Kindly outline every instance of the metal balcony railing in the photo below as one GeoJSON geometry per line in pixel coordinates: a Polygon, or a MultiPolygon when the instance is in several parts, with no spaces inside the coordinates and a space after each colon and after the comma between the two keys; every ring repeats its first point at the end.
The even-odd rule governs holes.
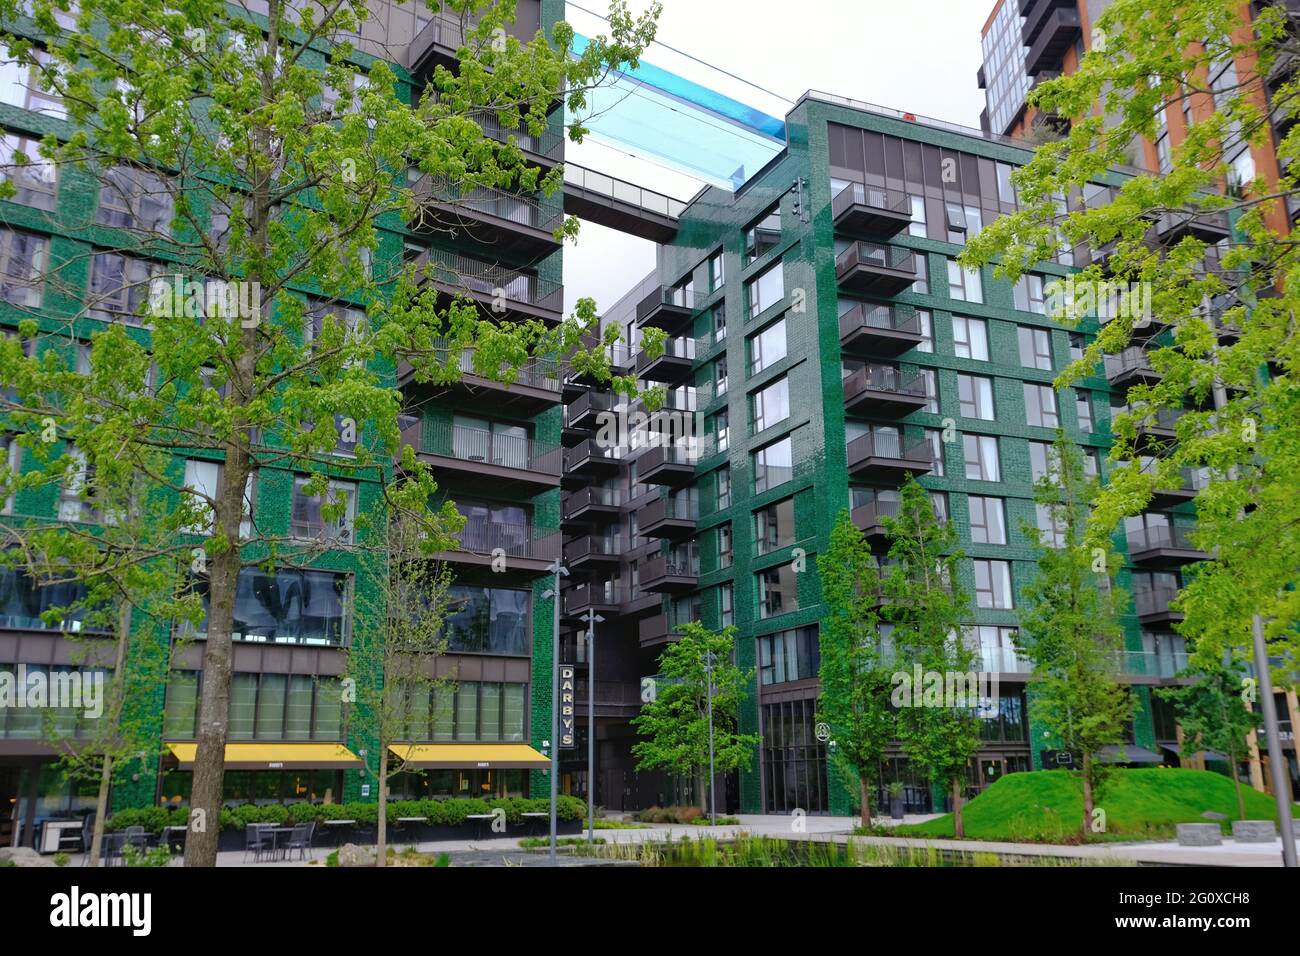
{"type": "Polygon", "coordinates": [[[840,190],[832,199],[832,218],[837,219],[845,211],[855,205],[863,205],[878,209],[911,216],[911,197],[905,192],[854,182],[840,190]]]}
{"type": "MultiPolygon", "coordinates": [[[[594,683],[594,701],[596,706],[639,707],[641,704],[639,683],[629,681],[604,680],[597,679],[594,683]]],[[[588,699],[589,682],[583,679],[576,679],[574,694],[577,706],[582,713],[588,699]]]]}
{"type": "Polygon", "coordinates": [[[604,446],[593,439],[587,439],[570,449],[564,452],[565,470],[570,471],[587,461],[606,462],[617,462],[622,460],[622,448],[617,445],[604,446]]]}
{"type": "Polygon", "coordinates": [[[564,292],[562,284],[541,279],[533,275],[511,271],[489,262],[460,254],[438,249],[428,249],[416,262],[417,271],[422,272],[426,264],[431,268],[431,280],[465,292],[494,298],[499,294],[507,300],[555,311],[562,310],[564,292]]]}
{"type": "Polygon", "coordinates": [[[845,397],[851,397],[868,390],[892,393],[924,399],[927,395],[925,380],[917,373],[905,374],[895,367],[883,365],[865,365],[844,378],[843,383],[845,397]]]}
{"type": "Polygon", "coordinates": [[[638,512],[638,522],[641,527],[649,527],[661,520],[673,520],[694,521],[699,519],[700,511],[698,499],[692,498],[660,498],[650,502],[638,512]]]}
{"type": "Polygon", "coordinates": [[[648,212],[675,219],[681,217],[687,203],[595,171],[567,163],[564,168],[564,180],[566,184],[642,209],[648,212]]]}
{"type": "Polygon", "coordinates": [[[478,554],[491,554],[499,551],[511,557],[552,561],[560,556],[562,539],[558,531],[540,534],[528,524],[504,523],[472,517],[456,536],[460,544],[460,550],[478,554]]]}
{"type": "Polygon", "coordinates": [[[922,332],[920,318],[913,309],[904,311],[892,306],[857,302],[839,316],[839,326],[842,339],[860,330],[878,329],[884,331],[897,332],[920,336],[922,332]]]}
{"type": "MultiPolygon", "coordinates": [[[[513,366],[508,363],[503,363],[495,375],[488,371],[480,371],[475,364],[475,348],[464,348],[455,360],[462,374],[486,378],[492,381],[501,381],[503,385],[507,373],[513,373],[513,379],[511,383],[556,392],[561,391],[560,364],[554,360],[542,359],[532,359],[519,366],[513,366]]],[[[440,351],[449,351],[444,341],[434,345],[440,351]]]]}
{"type": "Polygon", "coordinates": [[[622,556],[627,549],[621,538],[613,537],[585,536],[572,541],[566,550],[566,557],[571,561],[589,557],[617,558],[622,556]]]}
{"type": "Polygon", "coordinates": [[[1136,613],[1140,616],[1154,615],[1171,611],[1171,604],[1179,593],[1177,588],[1167,585],[1157,585],[1150,588],[1138,590],[1134,589],[1133,595],[1136,613]]]}
{"type": "Polygon", "coordinates": [[[841,277],[859,265],[881,268],[910,273],[915,273],[915,262],[913,252],[907,248],[863,241],[856,241],[849,245],[836,259],[836,274],[841,277]]]}
{"type": "Polygon", "coordinates": [[[981,645],[976,649],[979,656],[979,665],[984,673],[1031,673],[1033,669],[1033,663],[1017,654],[1013,648],[997,647],[981,645]]]}
{"type": "Polygon", "coordinates": [[[1185,650],[1171,649],[1156,651],[1144,650],[1140,651],[1126,650],[1117,652],[1119,671],[1127,676],[1169,679],[1178,676],[1188,665],[1188,654],[1185,650]]]}
{"type": "Polygon", "coordinates": [[[1139,553],[1164,548],[1191,551],[1201,550],[1191,540],[1189,530],[1179,526],[1153,526],[1127,532],[1127,541],[1130,554],[1139,553]]]}
{"type": "Polygon", "coordinates": [[[1151,366],[1148,354],[1145,349],[1138,347],[1130,347],[1123,349],[1119,354],[1105,356],[1104,361],[1106,377],[1111,380],[1133,373],[1144,373],[1155,374],[1155,370],[1151,366]]]}
{"type": "Polygon", "coordinates": [[[557,161],[562,157],[565,138],[559,134],[548,130],[539,135],[535,135],[525,128],[507,129],[503,127],[497,114],[482,110],[475,110],[466,114],[476,122],[487,136],[500,142],[508,143],[512,142],[521,149],[557,161]]]}
{"type": "Polygon", "coordinates": [[[923,439],[905,448],[900,435],[884,432],[863,434],[847,444],[847,459],[850,463],[873,457],[913,461],[933,465],[930,445],[923,439]]]}
{"type": "Polygon", "coordinates": [[[700,568],[699,557],[689,560],[677,560],[667,557],[659,556],[646,560],[640,569],[640,578],[643,585],[649,584],[666,577],[698,577],[700,568]]]}
{"type": "Polygon", "coordinates": [[[622,489],[596,486],[589,486],[572,492],[564,498],[564,515],[568,517],[589,506],[620,507],[625,501],[622,489]]]}
{"type": "Polygon", "coordinates": [[[470,187],[426,174],[415,184],[414,191],[417,198],[423,202],[452,206],[461,209],[467,209],[520,225],[549,232],[558,228],[563,218],[563,209],[540,203],[536,200],[519,194],[479,185],[470,187]]]}
{"type": "Polygon", "coordinates": [[[446,422],[422,422],[418,419],[405,417],[406,426],[403,430],[403,440],[423,453],[443,457],[553,475],[560,475],[561,447],[555,444],[536,441],[530,438],[494,433],[488,430],[461,426],[446,422]]]}

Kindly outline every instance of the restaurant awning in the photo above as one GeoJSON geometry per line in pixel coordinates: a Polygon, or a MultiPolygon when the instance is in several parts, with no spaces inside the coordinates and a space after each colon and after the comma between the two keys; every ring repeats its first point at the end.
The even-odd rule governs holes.
{"type": "Polygon", "coordinates": [[[526,744],[490,744],[468,743],[464,744],[402,744],[391,746],[390,750],[399,760],[416,769],[545,769],[550,767],[551,759],[526,744]]]}
{"type": "MultiPolygon", "coordinates": [[[[334,743],[227,743],[225,750],[225,770],[327,770],[361,768],[365,765],[358,756],[340,744],[334,743]]],[[[176,758],[183,770],[192,769],[197,751],[197,743],[166,743],[167,747],[176,758]]]]}
{"type": "Polygon", "coordinates": [[[1131,745],[1122,746],[1105,746],[1097,754],[1098,760],[1103,763],[1124,764],[1159,764],[1165,762],[1159,755],[1149,750],[1131,745]]]}
{"type": "MultiPolygon", "coordinates": [[[[1201,751],[1200,754],[1206,761],[1215,762],[1228,762],[1228,757],[1222,754],[1211,751],[1201,751]]],[[[1162,749],[1169,751],[1181,758],[1181,746],[1177,744],[1163,744],[1162,749]]],[[[1195,752],[1190,755],[1196,757],[1195,752]]]]}

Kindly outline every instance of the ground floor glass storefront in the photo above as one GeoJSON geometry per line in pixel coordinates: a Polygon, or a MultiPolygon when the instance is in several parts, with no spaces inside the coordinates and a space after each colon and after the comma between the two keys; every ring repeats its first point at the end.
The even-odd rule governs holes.
{"type": "MultiPolygon", "coordinates": [[[[229,770],[224,773],[223,788],[223,802],[227,807],[251,803],[260,805],[302,802],[323,803],[337,803],[343,800],[344,771],[337,770],[261,771],[239,771],[229,770]]],[[[193,776],[191,771],[173,770],[163,772],[160,778],[158,805],[172,807],[188,806],[193,776]]]]}
{"type": "Polygon", "coordinates": [[[444,798],[485,799],[528,796],[528,770],[451,769],[402,772],[394,775],[390,782],[390,800],[440,799],[444,798]]]}

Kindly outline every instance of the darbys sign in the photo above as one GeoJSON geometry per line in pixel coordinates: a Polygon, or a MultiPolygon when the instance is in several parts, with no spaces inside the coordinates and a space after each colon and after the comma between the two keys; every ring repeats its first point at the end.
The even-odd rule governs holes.
{"type": "Polygon", "coordinates": [[[561,749],[572,749],[576,747],[575,681],[575,669],[571,666],[561,666],[560,676],[559,745],[561,749]]]}

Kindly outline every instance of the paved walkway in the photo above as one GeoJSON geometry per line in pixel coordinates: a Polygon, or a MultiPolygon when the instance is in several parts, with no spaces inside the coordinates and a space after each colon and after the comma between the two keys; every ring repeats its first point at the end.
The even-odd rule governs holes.
{"type": "MultiPolygon", "coordinates": [[[[966,840],[869,837],[853,837],[857,841],[886,846],[1008,854],[1031,857],[1087,859],[1099,865],[1123,865],[1282,866],[1281,840],[1268,844],[1237,844],[1228,839],[1218,847],[1181,847],[1175,842],[1119,843],[1082,846],[1069,846],[966,840]]],[[[744,834],[846,843],[858,818],[817,816],[741,815],[739,825],[718,827],[652,824],[641,828],[596,830],[596,837],[610,843],[626,844],[711,836],[725,839],[744,834]]],[[[521,853],[518,838],[424,842],[415,845],[423,853],[451,853],[455,865],[487,866],[536,865],[546,862],[546,854],[521,853]]],[[[218,853],[218,866],[284,867],[309,865],[299,860],[244,863],[242,850],[218,853]]],[[[312,854],[314,865],[323,866],[332,847],[317,847],[312,854]]],[[[910,824],[927,821],[932,816],[909,816],[902,822],[910,824]]],[[[580,865],[577,858],[570,858],[564,865],[580,865]]],[[[398,844],[394,847],[401,853],[407,844],[398,844]]]]}

